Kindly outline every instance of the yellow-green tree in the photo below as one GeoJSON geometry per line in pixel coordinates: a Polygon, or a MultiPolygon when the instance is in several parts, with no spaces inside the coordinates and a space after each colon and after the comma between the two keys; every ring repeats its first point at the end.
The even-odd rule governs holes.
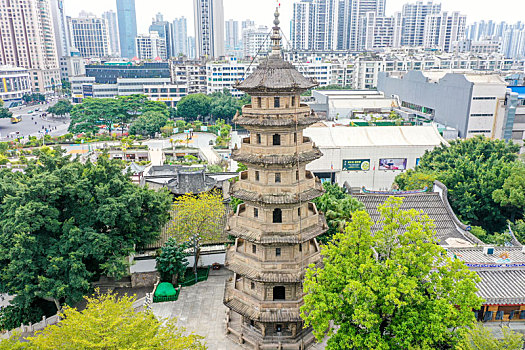
{"type": "Polygon", "coordinates": [[[509,350],[522,350],[524,345],[524,338],[522,334],[514,332],[507,327],[502,327],[502,337],[495,337],[490,331],[481,324],[475,324],[465,335],[461,342],[457,345],[456,350],[476,350],[480,349],[487,350],[498,350],[502,349],[509,350]]]}
{"type": "Polygon", "coordinates": [[[197,268],[202,243],[206,241],[210,241],[220,238],[223,228],[223,220],[225,213],[225,207],[223,203],[222,195],[217,191],[203,193],[196,195],[187,194],[176,199],[173,206],[173,219],[168,230],[169,234],[177,238],[179,242],[189,241],[193,247],[194,253],[194,267],[195,277],[197,280],[197,268]]]}
{"type": "Polygon", "coordinates": [[[148,311],[135,312],[133,306],[134,298],[126,296],[122,297],[105,294],[97,297],[87,297],[87,308],[83,312],[67,306],[63,309],[61,316],[62,320],[58,325],[49,326],[34,336],[27,339],[27,342],[18,342],[13,338],[0,343],[0,349],[49,350],[93,350],[97,349],[114,350],[127,349],[132,350],[153,350],[157,349],[194,350],[206,349],[202,342],[203,337],[193,334],[187,335],[184,328],[177,328],[173,320],[164,323],[148,311]]]}

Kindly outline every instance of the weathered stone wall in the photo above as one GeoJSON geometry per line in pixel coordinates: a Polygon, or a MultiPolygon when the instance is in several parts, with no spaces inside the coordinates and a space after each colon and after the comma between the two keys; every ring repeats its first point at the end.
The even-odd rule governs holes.
{"type": "Polygon", "coordinates": [[[157,278],[159,275],[159,273],[155,271],[151,271],[149,272],[145,272],[133,273],[131,276],[131,283],[133,288],[138,287],[148,287],[153,286],[156,282],[157,278]]]}

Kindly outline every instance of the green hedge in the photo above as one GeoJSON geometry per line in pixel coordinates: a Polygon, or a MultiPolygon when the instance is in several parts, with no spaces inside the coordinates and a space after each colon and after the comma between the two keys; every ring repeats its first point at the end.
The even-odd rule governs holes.
{"type": "MultiPolygon", "coordinates": [[[[186,287],[191,286],[195,284],[195,277],[194,273],[192,269],[187,269],[185,274],[184,281],[178,283],[182,287],[186,287]]],[[[204,281],[208,279],[209,271],[210,267],[206,268],[198,268],[197,271],[197,281],[200,282],[204,281]]]]}

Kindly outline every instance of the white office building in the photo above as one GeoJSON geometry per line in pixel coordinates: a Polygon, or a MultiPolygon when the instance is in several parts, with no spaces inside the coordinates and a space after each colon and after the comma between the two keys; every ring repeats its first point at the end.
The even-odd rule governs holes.
{"type": "Polygon", "coordinates": [[[15,0],[7,1],[3,0],[0,4],[0,65],[7,65],[29,69],[33,91],[43,93],[50,93],[61,86],[61,81],[58,57],[50,7],[48,0],[15,0]]]}
{"type": "Polygon", "coordinates": [[[168,58],[165,39],[161,38],[157,32],[151,32],[148,34],[141,34],[136,37],[136,51],[139,59],[148,60],[158,59],[165,60],[168,58]]]}
{"type": "Polygon", "coordinates": [[[0,66],[0,100],[4,101],[7,107],[12,102],[21,102],[24,95],[31,93],[31,81],[29,71],[24,68],[9,66],[0,66]]]}
{"type": "Polygon", "coordinates": [[[195,31],[196,45],[196,57],[199,58],[204,57],[217,58],[225,55],[224,40],[224,30],[225,26],[224,21],[224,17],[223,0],[194,0],[195,31]]]}
{"type": "Polygon", "coordinates": [[[106,19],[97,17],[91,13],[82,12],[78,18],[69,18],[69,30],[71,37],[71,41],[75,47],[79,52],[81,57],[88,58],[100,58],[107,57],[111,54],[110,45],[110,40],[108,28],[108,23],[106,19]]]}
{"type": "Polygon", "coordinates": [[[258,27],[251,27],[243,30],[243,57],[247,57],[266,56],[270,50],[271,44],[270,35],[270,29],[266,26],[260,26],[258,27]]]}

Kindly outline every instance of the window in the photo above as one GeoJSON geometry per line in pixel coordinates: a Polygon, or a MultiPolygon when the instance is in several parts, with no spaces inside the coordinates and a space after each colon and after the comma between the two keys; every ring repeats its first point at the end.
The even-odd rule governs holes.
{"type": "Polygon", "coordinates": [[[491,113],[478,113],[476,114],[472,114],[469,116],[474,117],[493,117],[493,114],[491,113]]]}
{"type": "Polygon", "coordinates": [[[254,218],[257,218],[258,216],[258,208],[254,208],[254,218]]]}
{"type": "Polygon", "coordinates": [[[258,108],[262,108],[262,101],[261,97],[257,97],[257,106],[258,108]]]}
{"type": "Polygon", "coordinates": [[[298,215],[300,218],[301,214],[301,208],[298,208],[298,215]]]}
{"type": "Polygon", "coordinates": [[[273,137],[273,145],[280,145],[281,143],[281,139],[279,134],[274,134],[273,137]]]}
{"type": "Polygon", "coordinates": [[[281,255],[281,249],[279,246],[277,249],[276,247],[275,254],[276,252],[276,257],[282,256],[281,255]]]}
{"type": "Polygon", "coordinates": [[[250,326],[254,327],[255,325],[255,321],[254,320],[250,320],[250,326]]]}
{"type": "Polygon", "coordinates": [[[280,98],[278,97],[274,97],[274,108],[279,108],[280,106],[280,98]]]}
{"type": "Polygon", "coordinates": [[[292,96],[292,98],[291,102],[292,106],[295,106],[295,96],[292,96]]]}
{"type": "Polygon", "coordinates": [[[255,171],[255,181],[259,181],[259,171],[255,171]]]}
{"type": "Polygon", "coordinates": [[[285,300],[285,287],[283,286],[277,286],[273,287],[273,300],[285,300]]]}
{"type": "Polygon", "coordinates": [[[279,332],[283,332],[282,331],[283,326],[280,324],[276,324],[275,328],[276,332],[281,333],[279,332]]]}
{"type": "Polygon", "coordinates": [[[282,210],[279,208],[275,208],[273,212],[273,223],[282,223],[282,210]]]}
{"type": "Polygon", "coordinates": [[[252,244],[252,253],[255,254],[256,254],[257,248],[258,247],[254,244],[252,244]]]}
{"type": "Polygon", "coordinates": [[[253,282],[251,282],[251,288],[252,290],[255,289],[255,283],[253,282]]]}
{"type": "Polygon", "coordinates": [[[260,134],[256,134],[256,140],[257,144],[260,144],[261,142],[261,136],[260,134]]]}
{"type": "Polygon", "coordinates": [[[275,173],[275,183],[280,183],[281,181],[281,173],[275,173]]]}
{"type": "Polygon", "coordinates": [[[299,171],[296,171],[296,180],[299,181],[299,171]]]}
{"type": "Polygon", "coordinates": [[[298,143],[297,142],[297,132],[294,132],[294,144],[298,143]]]}
{"type": "Polygon", "coordinates": [[[473,97],[473,100],[494,100],[497,98],[495,97],[473,97]]]}
{"type": "Polygon", "coordinates": [[[303,243],[299,244],[299,252],[302,252],[302,244],[303,243]]]}

